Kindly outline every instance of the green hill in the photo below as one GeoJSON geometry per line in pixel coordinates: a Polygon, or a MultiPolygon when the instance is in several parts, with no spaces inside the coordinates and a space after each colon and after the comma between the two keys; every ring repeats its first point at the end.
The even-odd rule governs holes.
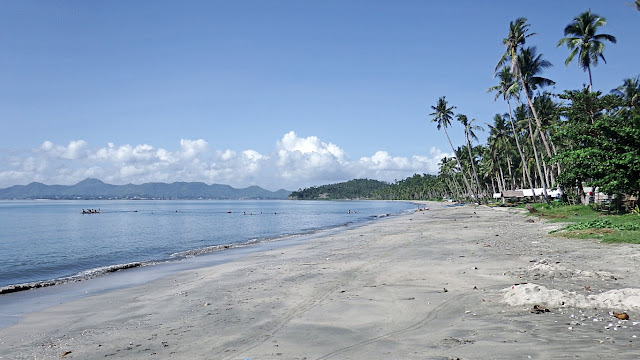
{"type": "Polygon", "coordinates": [[[390,184],[376,180],[364,179],[356,179],[345,182],[314,187],[307,188],[292,192],[289,196],[290,199],[301,200],[332,199],[371,199],[376,198],[375,194],[384,189],[391,186],[390,184]]]}

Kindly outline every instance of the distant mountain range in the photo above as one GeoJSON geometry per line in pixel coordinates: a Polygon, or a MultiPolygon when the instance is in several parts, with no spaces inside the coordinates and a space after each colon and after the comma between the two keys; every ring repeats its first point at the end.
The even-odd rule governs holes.
{"type": "Polygon", "coordinates": [[[0,190],[0,199],[8,200],[29,199],[85,199],[89,200],[104,199],[287,199],[291,192],[283,189],[274,192],[255,186],[239,189],[234,188],[228,185],[214,184],[210,185],[200,182],[148,183],[137,185],[132,184],[122,185],[115,185],[107,184],[97,179],[89,178],[74,185],[47,185],[36,182],[25,185],[18,185],[0,190]]]}

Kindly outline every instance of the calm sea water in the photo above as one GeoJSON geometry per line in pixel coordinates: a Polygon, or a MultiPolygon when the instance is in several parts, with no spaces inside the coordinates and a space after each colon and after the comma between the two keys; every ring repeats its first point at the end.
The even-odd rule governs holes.
{"type": "Polygon", "coordinates": [[[414,208],[413,204],[402,202],[364,201],[235,201],[0,201],[0,288],[12,285],[94,277],[108,271],[120,268],[125,264],[138,263],[146,264],[169,261],[208,252],[259,242],[276,240],[284,237],[365,222],[388,214],[395,214],[414,208]],[[82,209],[101,209],[100,214],[82,214],[82,209]]]}

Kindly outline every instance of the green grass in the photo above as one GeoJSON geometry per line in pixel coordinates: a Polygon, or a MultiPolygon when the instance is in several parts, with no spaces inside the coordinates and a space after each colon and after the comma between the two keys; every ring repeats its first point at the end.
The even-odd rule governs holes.
{"type": "Polygon", "coordinates": [[[553,232],[555,236],[561,236],[570,238],[591,239],[595,238],[607,243],[627,243],[640,244],[640,215],[634,213],[622,215],[610,215],[604,214],[595,210],[589,206],[575,205],[561,205],[555,204],[551,206],[544,204],[533,204],[533,206],[538,212],[529,214],[534,216],[538,216],[551,222],[564,223],[568,224],[561,229],[553,232]]]}

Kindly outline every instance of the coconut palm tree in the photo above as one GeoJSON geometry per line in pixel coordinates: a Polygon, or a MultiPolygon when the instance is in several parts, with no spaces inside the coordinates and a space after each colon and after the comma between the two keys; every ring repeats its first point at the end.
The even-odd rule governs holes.
{"type": "Polygon", "coordinates": [[[500,68],[508,61],[510,62],[510,70],[514,77],[519,76],[519,68],[517,62],[517,58],[519,50],[525,43],[528,37],[535,35],[535,33],[529,33],[528,30],[529,25],[526,18],[520,17],[510,23],[509,32],[507,37],[502,40],[506,48],[498,63],[493,73],[497,73],[500,68]]]}
{"type": "Polygon", "coordinates": [[[456,160],[445,157],[444,156],[439,164],[439,176],[450,190],[452,197],[458,198],[462,195],[458,186],[458,182],[455,175],[456,173],[455,169],[457,161],[456,160]]]}
{"type": "Polygon", "coordinates": [[[611,90],[611,93],[620,97],[624,99],[627,104],[629,110],[637,109],[640,104],[640,74],[634,78],[628,78],[623,80],[623,84],[615,89],[611,90]]]}
{"type": "MultiPolygon", "coordinates": [[[[528,99],[533,97],[533,91],[546,86],[554,85],[555,81],[539,76],[542,70],[553,65],[549,61],[542,59],[542,54],[538,55],[535,47],[528,47],[522,49],[518,57],[518,61],[521,71],[521,76],[523,80],[524,92],[528,95],[528,99]]],[[[532,132],[532,135],[537,134],[540,138],[549,159],[553,156],[550,143],[543,128],[539,115],[534,117],[536,124],[536,132],[532,132]]],[[[554,165],[551,174],[551,179],[550,183],[554,183],[556,169],[554,165]]],[[[536,152],[536,164],[539,169],[540,165],[536,150],[536,152]]],[[[548,174],[546,163],[544,165],[544,175],[548,174]]],[[[537,108],[534,106],[532,108],[537,112],[537,108]]],[[[529,121],[532,118],[528,117],[529,121]]]]}
{"type": "MultiPolygon", "coordinates": [[[[528,25],[526,18],[521,18],[511,21],[508,36],[502,40],[506,48],[505,52],[501,57],[494,71],[496,72],[506,61],[510,61],[510,69],[514,77],[514,81],[520,81],[521,88],[527,100],[527,103],[538,127],[541,127],[537,112],[534,106],[530,95],[530,91],[527,91],[528,87],[522,71],[521,64],[519,57],[521,50],[524,45],[527,38],[536,33],[529,33],[528,25]]],[[[545,136],[542,134],[541,139],[548,153],[551,154],[550,147],[545,136]]]]}
{"type": "MultiPolygon", "coordinates": [[[[487,91],[496,91],[497,93],[495,99],[499,96],[502,95],[505,101],[507,102],[509,111],[508,113],[511,127],[516,144],[523,166],[527,163],[524,152],[519,140],[519,134],[516,130],[515,122],[514,122],[510,103],[510,99],[518,94],[520,87],[516,81],[516,78],[511,71],[509,67],[503,66],[502,70],[497,74],[501,82],[497,85],[489,88],[487,91]]],[[[528,172],[523,172],[528,182],[528,184],[534,194],[534,199],[536,199],[534,190],[534,186],[528,172]]],[[[513,28],[513,22],[511,26],[513,28]]],[[[517,52],[516,54],[516,60],[517,58],[517,52]]]]}
{"type": "MultiPolygon", "coordinates": [[[[518,61],[521,72],[521,77],[523,86],[523,90],[529,102],[533,95],[533,91],[546,86],[555,85],[555,82],[549,79],[539,76],[542,71],[552,65],[549,61],[542,59],[542,54],[537,55],[536,46],[523,48],[518,57],[518,61]]],[[[552,158],[552,152],[548,140],[542,130],[542,124],[538,115],[537,114],[537,109],[531,103],[530,109],[537,115],[533,117],[540,132],[541,139],[548,156],[552,158]]]]}
{"type": "Polygon", "coordinates": [[[454,106],[449,107],[445,96],[438,98],[437,106],[430,106],[435,111],[428,115],[433,116],[432,122],[437,122],[437,130],[444,130],[447,139],[449,143],[452,150],[453,155],[456,161],[457,165],[459,169],[462,174],[465,184],[470,194],[475,194],[471,187],[467,178],[460,165],[460,163],[456,155],[456,152],[448,135],[447,128],[451,125],[451,121],[453,117],[454,113],[453,112],[454,106]]]}
{"type": "Polygon", "coordinates": [[[455,116],[459,122],[463,125],[465,134],[465,138],[471,166],[472,170],[476,183],[476,189],[479,196],[481,192],[480,183],[475,165],[475,161],[471,151],[471,140],[478,140],[477,134],[476,136],[475,131],[485,131],[481,126],[473,125],[476,120],[475,119],[469,120],[465,114],[459,114],[455,116]]]}
{"type": "Polygon", "coordinates": [[[528,116],[529,114],[523,106],[519,106],[516,110],[516,115],[520,122],[524,123],[528,126],[531,148],[533,152],[536,167],[542,188],[544,197],[548,204],[550,201],[547,192],[548,186],[548,182],[546,176],[546,165],[541,166],[541,160],[538,154],[535,138],[536,133],[539,133],[539,129],[534,130],[530,116],[528,116]]]}
{"type": "Polygon", "coordinates": [[[566,67],[578,54],[578,65],[589,74],[589,90],[593,92],[591,67],[598,65],[598,57],[607,63],[603,54],[605,46],[604,41],[608,41],[615,44],[617,39],[613,36],[608,34],[597,34],[598,28],[606,24],[606,19],[595,14],[588,10],[574,18],[572,22],[564,28],[564,33],[565,37],[560,40],[557,45],[559,47],[565,44],[570,49],[570,53],[565,62],[566,67]]]}
{"type": "Polygon", "coordinates": [[[542,58],[542,54],[537,54],[537,48],[534,46],[528,47],[522,49],[518,57],[518,60],[521,71],[525,81],[525,88],[524,90],[529,92],[529,96],[533,96],[533,91],[543,87],[555,85],[555,82],[549,79],[539,76],[542,71],[547,68],[553,66],[550,62],[542,58]]]}
{"type": "Polygon", "coordinates": [[[486,124],[489,128],[488,147],[489,151],[488,155],[492,157],[493,162],[496,166],[500,176],[501,192],[507,188],[501,160],[503,158],[506,160],[509,177],[513,182],[513,176],[511,160],[511,152],[512,144],[509,140],[509,136],[504,117],[497,113],[494,117],[494,125],[486,124]]]}

